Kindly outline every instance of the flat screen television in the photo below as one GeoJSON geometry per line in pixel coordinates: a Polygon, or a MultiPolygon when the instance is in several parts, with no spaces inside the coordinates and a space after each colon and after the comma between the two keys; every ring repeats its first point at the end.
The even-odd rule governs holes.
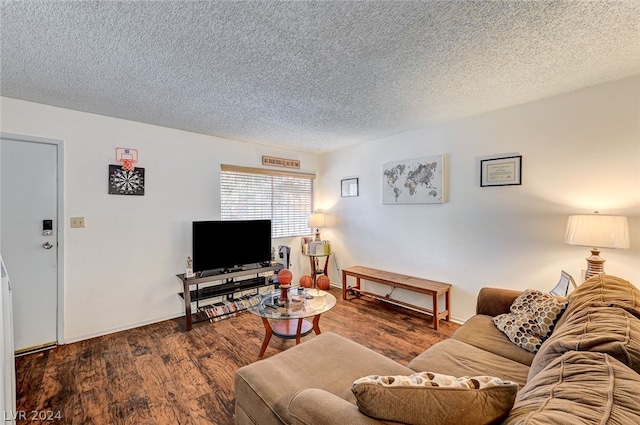
{"type": "Polygon", "coordinates": [[[236,221],[194,221],[192,228],[192,249],[193,271],[200,275],[213,274],[268,265],[271,259],[271,220],[240,220],[236,221]]]}

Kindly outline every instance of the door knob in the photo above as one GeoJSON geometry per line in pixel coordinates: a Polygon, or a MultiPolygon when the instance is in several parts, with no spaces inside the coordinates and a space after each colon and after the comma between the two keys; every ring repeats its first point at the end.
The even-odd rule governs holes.
{"type": "Polygon", "coordinates": [[[43,247],[43,248],[47,249],[47,250],[52,248],[54,246],[49,242],[48,241],[46,242],[42,245],[43,247]]]}

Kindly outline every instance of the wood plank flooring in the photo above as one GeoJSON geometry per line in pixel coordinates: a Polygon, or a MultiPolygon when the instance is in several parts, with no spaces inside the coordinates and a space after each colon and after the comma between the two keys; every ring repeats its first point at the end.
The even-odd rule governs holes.
{"type": "MultiPolygon", "coordinates": [[[[265,330],[260,319],[248,312],[236,317],[214,323],[205,322],[196,324],[191,332],[183,332],[183,320],[176,319],[66,345],[44,352],[17,357],[17,410],[26,413],[27,420],[19,420],[18,424],[51,423],[89,425],[123,424],[139,425],[212,424],[229,425],[234,423],[234,372],[240,367],[257,361],[265,330]],[[60,419],[52,421],[32,421],[32,415],[47,412],[59,413],[60,419]]],[[[406,365],[412,358],[433,344],[450,336],[460,325],[442,321],[438,333],[432,329],[432,319],[428,316],[371,300],[342,301],[340,290],[332,287],[331,291],[338,300],[336,307],[320,317],[321,332],[336,332],[406,365]]],[[[264,358],[296,345],[294,340],[283,340],[273,337],[264,358]]],[[[314,337],[314,333],[303,338],[303,342],[314,337]]]]}

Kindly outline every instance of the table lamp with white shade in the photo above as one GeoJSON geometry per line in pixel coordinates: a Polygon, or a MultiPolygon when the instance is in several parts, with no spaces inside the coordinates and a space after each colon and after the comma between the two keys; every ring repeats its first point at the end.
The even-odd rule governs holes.
{"type": "Polygon", "coordinates": [[[569,216],[566,229],[565,238],[565,244],[591,247],[591,256],[586,258],[588,264],[585,277],[587,279],[597,274],[604,274],[604,259],[600,257],[600,248],[628,249],[630,245],[628,222],[627,217],[611,215],[600,214],[596,211],[594,214],[569,216]]]}
{"type": "Polygon", "coordinates": [[[325,222],[325,215],[322,213],[316,212],[309,215],[308,220],[308,226],[315,229],[315,237],[314,241],[320,241],[320,234],[319,227],[325,227],[326,223],[325,222]]]}

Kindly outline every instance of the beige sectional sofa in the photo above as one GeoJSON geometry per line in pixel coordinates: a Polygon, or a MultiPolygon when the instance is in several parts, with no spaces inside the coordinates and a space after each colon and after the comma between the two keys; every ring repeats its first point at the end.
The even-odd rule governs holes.
{"type": "MultiPolygon", "coordinates": [[[[612,276],[600,275],[588,280],[569,296],[568,305],[550,335],[535,354],[516,346],[491,320],[499,314],[508,313],[513,302],[522,293],[505,289],[485,288],[480,291],[477,302],[477,314],[466,322],[451,338],[435,345],[413,359],[406,367],[337,334],[325,333],[274,356],[239,369],[235,376],[236,424],[377,424],[382,422],[361,413],[351,387],[356,379],[369,375],[407,375],[425,371],[461,377],[487,375],[517,383],[519,388],[513,409],[498,422],[508,424],[640,424],[640,291],[628,282],[612,276]]],[[[415,414],[420,419],[417,423],[432,423],[428,417],[439,418],[417,402],[415,414]]],[[[460,407],[452,405],[441,407],[455,409],[460,407]]]]}

